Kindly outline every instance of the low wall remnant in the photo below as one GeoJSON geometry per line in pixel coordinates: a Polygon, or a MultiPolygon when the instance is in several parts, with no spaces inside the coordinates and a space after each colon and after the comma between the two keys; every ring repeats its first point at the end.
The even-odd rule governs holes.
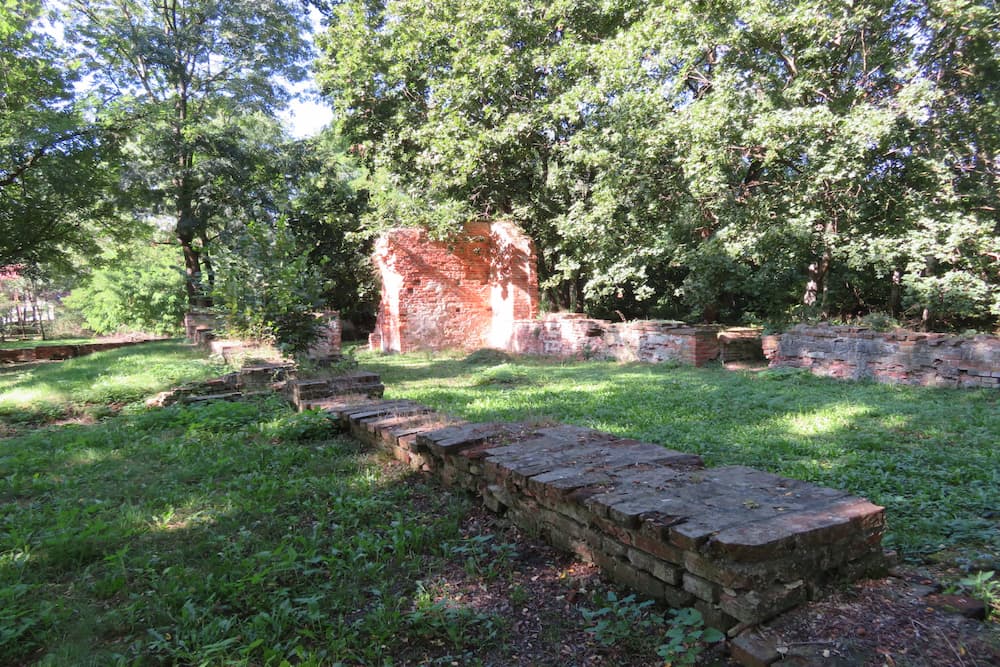
{"type": "Polygon", "coordinates": [[[671,360],[698,366],[719,358],[719,328],[714,326],[693,326],[680,322],[664,320],[643,320],[615,323],[605,320],[592,319],[580,314],[555,313],[538,320],[523,320],[515,322],[513,333],[505,349],[513,353],[626,361],[661,362],[671,360]]]}
{"type": "Polygon", "coordinates": [[[884,509],[848,493],[740,466],[705,468],[699,456],[580,427],[503,423],[476,424],[450,418],[410,400],[379,400],[354,393],[345,397],[333,386],[317,388],[313,381],[296,390],[297,381],[288,383],[298,408],[324,410],[356,438],[385,450],[416,468],[433,472],[446,484],[464,488],[480,497],[487,506],[555,546],[596,563],[613,580],[674,607],[695,606],[710,625],[735,635],[821,594],[831,585],[881,571],[887,564],[880,545],[885,526],[884,509]]]}
{"type": "Polygon", "coordinates": [[[984,335],[969,337],[898,330],[883,333],[856,327],[799,325],[780,335],[764,337],[764,351],[771,367],[805,368],[817,375],[846,379],[871,379],[879,382],[931,386],[1000,388],[1000,338],[984,335]]]}
{"type": "Polygon", "coordinates": [[[111,341],[66,345],[40,345],[35,347],[0,350],[0,363],[24,363],[38,361],[59,361],[87,355],[97,352],[115,349],[160,340],[159,338],[138,338],[133,340],[111,341]]]}

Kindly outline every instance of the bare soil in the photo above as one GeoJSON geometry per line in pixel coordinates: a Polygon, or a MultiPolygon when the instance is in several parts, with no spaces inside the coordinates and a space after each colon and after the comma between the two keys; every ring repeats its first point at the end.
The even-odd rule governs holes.
{"type": "MultiPolygon", "coordinates": [[[[857,667],[983,667],[1000,664],[1000,623],[964,617],[942,599],[942,587],[936,578],[944,573],[897,566],[887,578],[862,581],[831,593],[828,597],[789,612],[752,632],[775,651],[769,659],[782,667],[829,666],[857,667]]],[[[509,571],[490,581],[466,570],[459,558],[446,577],[434,584],[450,598],[485,613],[507,619],[509,626],[501,646],[466,656],[453,664],[540,666],[582,666],[665,665],[654,650],[664,639],[640,634],[607,648],[597,641],[581,611],[599,604],[597,595],[618,588],[603,578],[599,569],[560,552],[518,530],[507,521],[478,508],[472,512],[462,528],[467,535],[493,535],[497,543],[511,543],[517,549],[509,571]]],[[[419,643],[398,658],[403,665],[438,664],[448,649],[419,643]]],[[[728,642],[707,647],[697,664],[730,667],[739,664],[730,656],[728,642]]]]}

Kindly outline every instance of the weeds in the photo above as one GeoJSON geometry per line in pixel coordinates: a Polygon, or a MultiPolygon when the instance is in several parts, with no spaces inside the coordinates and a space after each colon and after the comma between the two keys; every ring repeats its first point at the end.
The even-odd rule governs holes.
{"type": "Polygon", "coordinates": [[[609,591],[595,601],[598,606],[597,610],[581,609],[582,616],[590,624],[586,631],[593,635],[595,640],[605,647],[610,647],[635,637],[646,638],[649,632],[662,626],[664,620],[650,613],[654,604],[651,600],[637,602],[634,593],[620,599],[614,591],[609,591]]]}
{"type": "Polygon", "coordinates": [[[669,611],[670,621],[659,614],[651,600],[638,602],[634,594],[619,598],[614,591],[609,591],[594,602],[599,606],[596,610],[581,609],[581,613],[589,626],[586,630],[603,646],[608,647],[630,643],[633,650],[642,650],[645,644],[655,645],[655,652],[669,667],[694,666],[709,644],[721,641],[725,636],[717,630],[706,627],[700,612],[692,608],[669,611]]]}
{"type": "Polygon", "coordinates": [[[1000,579],[995,578],[995,571],[981,571],[958,581],[958,586],[974,597],[984,602],[986,606],[986,620],[1000,621],[1000,579]]]}
{"type": "Polygon", "coordinates": [[[684,667],[697,664],[698,658],[704,651],[707,645],[721,641],[726,637],[721,632],[713,628],[706,628],[701,614],[696,609],[690,608],[669,611],[672,619],[669,623],[669,628],[665,634],[666,641],[657,648],[657,655],[664,659],[665,663],[668,667],[684,667]]]}

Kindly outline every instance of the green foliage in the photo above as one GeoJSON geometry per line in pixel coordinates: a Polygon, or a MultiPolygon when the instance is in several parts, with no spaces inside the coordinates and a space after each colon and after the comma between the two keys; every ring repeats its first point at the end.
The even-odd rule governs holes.
{"type": "Polygon", "coordinates": [[[322,269],[325,262],[316,263],[305,253],[283,218],[272,225],[251,222],[226,238],[225,251],[218,259],[222,276],[215,295],[225,317],[227,329],[239,336],[273,343],[285,352],[296,355],[305,353],[318,334],[318,321],[314,313],[323,307],[327,285],[322,269]]]}
{"type": "Polygon", "coordinates": [[[507,543],[498,543],[493,536],[487,534],[468,537],[459,542],[444,545],[444,550],[446,554],[463,562],[465,571],[468,575],[488,581],[494,580],[511,568],[512,560],[516,555],[516,551],[512,545],[507,543]]]}
{"type": "Polygon", "coordinates": [[[663,619],[650,613],[654,602],[650,600],[637,602],[634,593],[620,599],[614,591],[609,591],[595,602],[598,606],[597,610],[581,609],[581,613],[586,621],[590,624],[587,630],[602,646],[609,647],[634,637],[644,637],[658,629],[663,624],[663,619]]]}
{"type": "Polygon", "coordinates": [[[987,607],[987,619],[1000,620],[1000,579],[994,579],[995,571],[982,571],[959,580],[958,585],[967,591],[973,596],[983,601],[987,607]]]}
{"type": "Polygon", "coordinates": [[[117,235],[127,235],[127,229],[115,219],[109,207],[111,187],[117,177],[117,137],[98,123],[86,123],[72,88],[79,77],[74,68],[61,66],[69,59],[62,45],[41,30],[42,4],[33,0],[0,2],[0,178],[0,266],[19,264],[34,268],[44,264],[67,268],[75,251],[91,252],[97,246],[95,236],[112,228],[117,235]]]}
{"type": "Polygon", "coordinates": [[[204,299],[213,281],[209,231],[233,222],[233,217],[268,204],[256,171],[268,172],[267,160],[275,146],[262,128],[290,98],[283,82],[301,81],[305,72],[303,62],[309,55],[304,7],[290,0],[273,0],[264,4],[247,0],[190,0],[165,4],[144,0],[72,0],[63,4],[67,39],[87,76],[104,115],[119,119],[128,130],[127,171],[122,184],[134,209],[170,212],[173,218],[174,232],[183,249],[189,299],[196,302],[204,299]],[[249,144],[256,150],[242,150],[249,144]]]}
{"type": "Polygon", "coordinates": [[[326,282],[323,296],[326,304],[339,312],[343,319],[364,325],[374,322],[378,291],[370,258],[372,247],[372,238],[361,230],[361,218],[368,205],[368,192],[363,188],[362,172],[356,160],[348,156],[343,138],[331,128],[316,137],[292,144],[289,148],[284,173],[290,180],[290,204],[287,213],[288,226],[313,264],[321,266],[326,282]]]}
{"type": "Polygon", "coordinates": [[[692,608],[670,610],[671,620],[666,620],[656,610],[652,600],[637,602],[634,593],[620,598],[613,590],[596,599],[597,609],[580,609],[589,626],[587,630],[602,646],[609,647],[625,643],[662,642],[656,646],[656,654],[665,661],[666,666],[694,666],[708,644],[715,643],[724,639],[726,635],[713,628],[706,628],[700,612],[692,608]]]}
{"type": "Polygon", "coordinates": [[[989,1],[910,3],[883,0],[847,10],[834,0],[708,4],[562,1],[534,7],[514,0],[424,3],[417,0],[347,1],[332,7],[317,79],[342,116],[342,129],[371,171],[369,228],[418,223],[441,235],[474,216],[505,216],[519,221],[538,242],[544,290],[551,306],[580,307],[598,315],[777,319],[804,305],[817,313],[844,316],[882,310],[930,326],[990,326],[997,322],[997,155],[1000,150],[1000,66],[995,9],[989,1]]]}
{"type": "Polygon", "coordinates": [[[467,646],[476,645],[482,650],[486,649],[497,640],[503,629],[502,619],[470,608],[452,603],[440,597],[439,593],[422,581],[418,581],[414,598],[414,608],[408,612],[405,618],[408,625],[407,631],[415,637],[430,640],[444,641],[453,648],[462,648],[467,646]]]}
{"type": "Polygon", "coordinates": [[[667,667],[680,667],[696,665],[699,657],[705,649],[705,645],[721,641],[726,638],[723,633],[713,628],[706,628],[701,613],[691,607],[678,610],[671,610],[672,619],[669,623],[670,627],[665,634],[666,641],[658,647],[657,654],[664,659],[667,667]]]}
{"type": "Polygon", "coordinates": [[[101,260],[99,267],[63,300],[64,305],[82,315],[88,328],[99,334],[106,334],[124,331],[139,331],[158,334],[178,334],[187,306],[184,294],[184,278],[180,268],[181,253],[178,246],[141,242],[132,246],[119,247],[107,252],[101,260]]]}

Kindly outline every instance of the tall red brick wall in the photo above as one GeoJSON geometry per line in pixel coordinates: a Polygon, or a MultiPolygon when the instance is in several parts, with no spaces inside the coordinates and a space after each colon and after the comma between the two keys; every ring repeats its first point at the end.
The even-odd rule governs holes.
{"type": "Polygon", "coordinates": [[[376,243],[373,259],[381,277],[381,301],[375,330],[369,340],[371,348],[385,352],[406,352],[419,349],[439,349],[453,347],[471,349],[497,344],[504,345],[512,330],[514,320],[536,316],[538,307],[538,290],[535,253],[531,241],[509,222],[469,223],[461,236],[445,241],[434,241],[421,229],[398,229],[387,232],[376,243]]]}

